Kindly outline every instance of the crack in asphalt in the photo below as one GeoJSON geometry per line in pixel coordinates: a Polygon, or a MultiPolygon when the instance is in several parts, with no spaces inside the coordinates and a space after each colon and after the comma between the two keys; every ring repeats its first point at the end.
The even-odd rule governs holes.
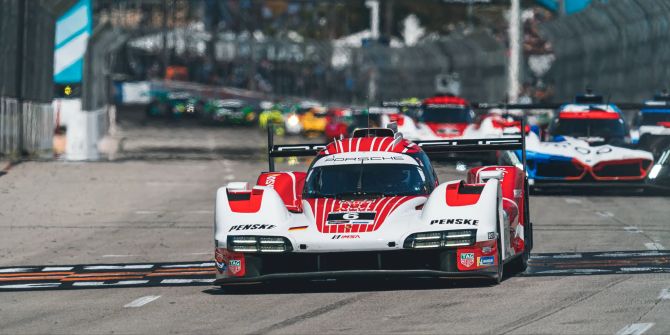
{"type": "Polygon", "coordinates": [[[641,315],[637,319],[634,323],[640,322],[643,318],[647,315],[657,306],[664,300],[662,299],[656,299],[653,305],[645,312],[641,315]]]}
{"type": "Polygon", "coordinates": [[[374,294],[373,292],[359,294],[348,298],[347,298],[336,301],[332,303],[285,320],[260,329],[248,334],[255,335],[265,334],[284,328],[286,328],[301,322],[330,312],[338,309],[374,294]]]}
{"type": "Polygon", "coordinates": [[[597,290],[587,295],[581,296],[575,299],[569,297],[554,305],[550,308],[547,308],[525,316],[514,321],[506,324],[501,327],[490,332],[492,334],[508,334],[513,331],[549,317],[568,308],[584,301],[620,283],[628,280],[633,277],[629,276],[628,277],[620,278],[612,281],[599,290],[597,290]]]}

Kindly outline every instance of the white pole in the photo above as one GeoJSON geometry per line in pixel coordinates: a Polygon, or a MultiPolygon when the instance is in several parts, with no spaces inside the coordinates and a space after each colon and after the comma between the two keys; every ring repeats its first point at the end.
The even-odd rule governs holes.
{"type": "Polygon", "coordinates": [[[379,0],[368,0],[365,4],[371,10],[370,17],[371,40],[377,40],[379,37],[379,14],[380,16],[379,9],[379,0]]]}
{"type": "Polygon", "coordinates": [[[509,17],[509,29],[510,53],[508,67],[508,98],[510,103],[516,103],[520,92],[520,79],[521,51],[520,10],[520,0],[511,0],[511,5],[509,17]]]}

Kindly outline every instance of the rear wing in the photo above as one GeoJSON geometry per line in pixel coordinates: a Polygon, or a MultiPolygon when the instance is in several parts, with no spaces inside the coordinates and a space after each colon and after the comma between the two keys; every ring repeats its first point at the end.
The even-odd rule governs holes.
{"type": "MultiPolygon", "coordinates": [[[[549,109],[556,110],[567,103],[532,103],[528,104],[508,103],[472,103],[471,106],[474,109],[514,109],[519,110],[542,109],[549,109]]],[[[603,104],[613,104],[621,109],[630,110],[643,109],[646,105],[643,103],[617,102],[609,102],[607,101],[603,104]]]]}
{"type": "MultiPolygon", "coordinates": [[[[520,136],[513,137],[474,139],[454,139],[419,141],[412,141],[417,145],[427,154],[435,154],[455,152],[478,152],[508,150],[520,150],[522,154],[522,161],[524,173],[526,169],[526,150],[525,131],[520,131],[520,136]]],[[[295,157],[316,156],[320,151],[325,149],[328,144],[324,143],[284,144],[278,145],[274,144],[274,132],[272,125],[268,125],[268,156],[269,172],[275,171],[275,158],[286,157],[295,157]]],[[[525,121],[522,119],[521,129],[525,130],[525,121]]]]}
{"type": "Polygon", "coordinates": [[[463,152],[476,152],[487,151],[510,150],[524,150],[525,141],[524,136],[519,136],[517,137],[494,138],[480,139],[462,139],[440,140],[418,141],[412,141],[424,150],[427,154],[436,153],[463,152]]]}

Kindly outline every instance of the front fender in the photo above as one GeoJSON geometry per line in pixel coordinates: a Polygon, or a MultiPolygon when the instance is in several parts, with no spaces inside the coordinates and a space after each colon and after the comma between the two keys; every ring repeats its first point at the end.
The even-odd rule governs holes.
{"type": "Polygon", "coordinates": [[[469,229],[477,229],[477,242],[495,239],[494,234],[498,232],[504,232],[503,227],[497,227],[498,222],[503,222],[502,217],[500,191],[500,181],[492,178],[487,181],[475,202],[470,203],[466,201],[452,201],[450,206],[447,202],[447,188],[461,182],[459,181],[452,181],[441,184],[431,193],[424,206],[421,216],[421,221],[433,231],[446,230],[469,229]]]}
{"type": "Polygon", "coordinates": [[[260,233],[264,235],[271,235],[275,232],[279,235],[287,229],[290,214],[280,196],[272,187],[255,186],[252,190],[230,190],[226,187],[218,188],[216,196],[215,219],[215,240],[219,242],[219,247],[224,247],[226,243],[226,238],[228,234],[233,232],[237,235],[252,235],[260,233]],[[245,201],[246,194],[249,194],[249,199],[245,201]]]}

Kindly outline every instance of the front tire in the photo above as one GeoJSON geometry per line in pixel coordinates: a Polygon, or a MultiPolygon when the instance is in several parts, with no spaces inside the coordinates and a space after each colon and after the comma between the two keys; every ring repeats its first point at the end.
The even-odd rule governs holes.
{"type": "MultiPolygon", "coordinates": [[[[504,275],[504,264],[502,256],[502,236],[500,226],[500,215],[498,215],[496,220],[497,234],[498,236],[496,241],[497,245],[497,253],[498,259],[497,272],[495,276],[492,281],[492,285],[497,285],[501,283],[504,275]]],[[[500,202],[497,207],[499,213],[500,207],[500,202]]]]}

